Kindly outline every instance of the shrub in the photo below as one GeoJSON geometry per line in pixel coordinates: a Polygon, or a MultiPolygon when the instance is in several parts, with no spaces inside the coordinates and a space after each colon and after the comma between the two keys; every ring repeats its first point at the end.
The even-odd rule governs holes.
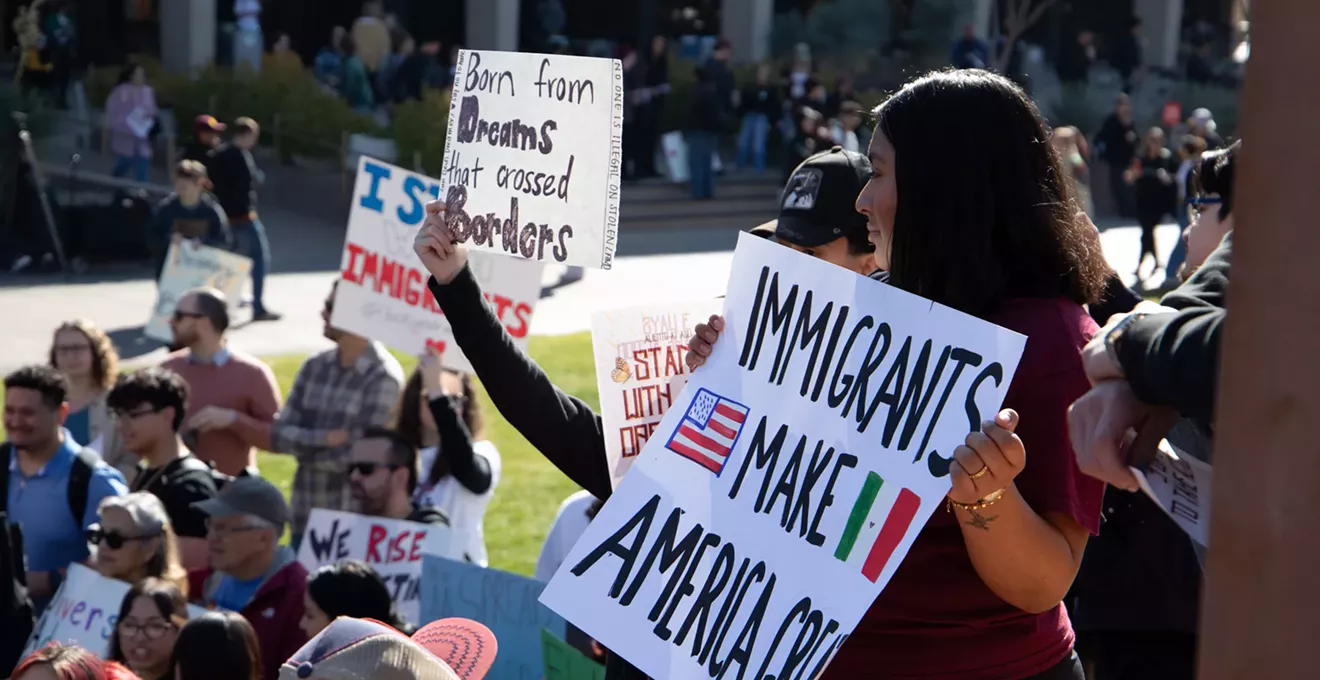
{"type": "MultiPolygon", "coordinates": [[[[294,154],[320,159],[337,158],[341,151],[343,133],[374,132],[378,126],[367,116],[354,112],[338,94],[324,89],[309,71],[297,64],[267,58],[259,74],[247,68],[234,69],[211,66],[204,69],[194,78],[167,73],[156,59],[136,57],[130,58],[144,66],[160,107],[173,109],[177,129],[172,131],[182,142],[191,137],[191,119],[206,112],[225,122],[241,116],[250,116],[263,125],[262,144],[274,147],[285,157],[294,154]]],[[[121,67],[103,67],[90,72],[84,82],[92,106],[102,106],[115,84],[121,67]]]]}
{"type": "Polygon", "coordinates": [[[426,88],[420,101],[412,100],[395,106],[392,113],[391,135],[398,151],[398,161],[400,165],[415,170],[416,159],[420,158],[420,171],[438,178],[444,166],[445,147],[451,98],[450,92],[426,88]]]}

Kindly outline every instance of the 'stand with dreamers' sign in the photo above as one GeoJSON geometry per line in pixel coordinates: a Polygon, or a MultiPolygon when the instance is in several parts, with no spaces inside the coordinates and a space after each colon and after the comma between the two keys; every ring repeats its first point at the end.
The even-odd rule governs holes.
{"type": "Polygon", "coordinates": [[[343,560],[359,560],[370,566],[382,577],[400,614],[413,623],[420,622],[420,584],[423,553],[448,557],[456,544],[449,527],[360,515],[314,508],[309,519],[305,536],[298,554],[298,560],[309,571],[343,560]]]}
{"type": "MultiPolygon", "coordinates": [[[[441,193],[438,181],[367,157],[360,158],[332,321],[335,327],[379,341],[402,352],[421,355],[428,347],[440,352],[443,365],[464,372],[471,372],[471,366],[453,341],[451,327],[427,286],[428,275],[413,251],[413,242],[424,217],[424,206],[441,193]]],[[[491,307],[517,343],[525,349],[535,304],[540,297],[542,264],[496,256],[476,250],[470,254],[469,265],[491,307]]]]}
{"type": "Polygon", "coordinates": [[[623,112],[622,66],[618,60],[543,54],[461,50],[457,58],[442,180],[445,186],[446,217],[458,241],[471,243],[477,250],[530,260],[610,269],[618,236],[623,112]]]}
{"type": "Polygon", "coordinates": [[[835,654],[893,574],[919,532],[948,492],[952,451],[1001,405],[1026,341],[1023,336],[744,233],[735,252],[725,310],[725,330],[704,367],[694,372],[625,478],[580,539],[543,594],[542,602],[652,677],[679,680],[716,677],[815,677],[835,654]]]}
{"type": "Polygon", "coordinates": [[[689,372],[684,360],[688,343],[697,325],[722,309],[722,301],[713,299],[696,302],[657,304],[596,313],[591,320],[592,338],[606,447],[613,485],[617,486],[659,424],[664,414],[687,383],[689,372]]]}

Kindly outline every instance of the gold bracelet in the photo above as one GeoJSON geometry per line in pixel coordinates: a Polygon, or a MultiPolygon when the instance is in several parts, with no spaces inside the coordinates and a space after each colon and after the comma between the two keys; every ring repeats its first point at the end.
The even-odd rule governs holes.
{"type": "Polygon", "coordinates": [[[978,500],[977,502],[969,504],[958,502],[946,497],[946,512],[952,512],[952,508],[957,508],[970,511],[979,510],[989,507],[1001,499],[1006,491],[1006,487],[990,493],[978,500]]]}

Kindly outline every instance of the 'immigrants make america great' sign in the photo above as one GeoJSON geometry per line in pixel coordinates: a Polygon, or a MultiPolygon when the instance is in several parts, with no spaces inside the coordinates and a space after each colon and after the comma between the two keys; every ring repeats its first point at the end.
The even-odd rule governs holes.
{"type": "Polygon", "coordinates": [[[623,72],[618,60],[545,54],[460,50],[457,60],[442,176],[447,219],[458,241],[471,243],[475,250],[542,262],[610,269],[618,237],[623,113],[623,72]]]}
{"type": "Polygon", "coordinates": [[[652,677],[679,680],[702,678],[811,678],[824,668],[893,574],[919,532],[950,488],[948,473],[953,449],[999,409],[1025,344],[1025,337],[744,233],[735,252],[725,309],[726,327],[705,367],[695,372],[647,442],[645,448],[542,595],[542,602],[652,677]]]}

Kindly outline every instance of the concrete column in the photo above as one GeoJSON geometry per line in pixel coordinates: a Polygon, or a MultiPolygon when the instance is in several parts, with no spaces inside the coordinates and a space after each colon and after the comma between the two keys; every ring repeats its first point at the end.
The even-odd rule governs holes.
{"type": "Polygon", "coordinates": [[[468,48],[505,51],[514,51],[518,49],[520,0],[466,0],[466,38],[463,45],[468,48]]]}
{"type": "Polygon", "coordinates": [[[757,62],[767,59],[770,55],[770,37],[774,14],[774,0],[722,0],[722,14],[721,35],[732,43],[732,61],[736,63],[746,63],[757,62]]]}
{"type": "Polygon", "coordinates": [[[1168,67],[1176,66],[1180,40],[1183,0],[1136,0],[1133,11],[1142,21],[1142,34],[1145,43],[1144,58],[1146,65],[1168,67]]]}
{"type": "Polygon", "coordinates": [[[211,63],[215,57],[217,28],[216,19],[216,0],[171,0],[159,3],[159,15],[161,54],[164,67],[174,73],[192,73],[211,63]]]}

